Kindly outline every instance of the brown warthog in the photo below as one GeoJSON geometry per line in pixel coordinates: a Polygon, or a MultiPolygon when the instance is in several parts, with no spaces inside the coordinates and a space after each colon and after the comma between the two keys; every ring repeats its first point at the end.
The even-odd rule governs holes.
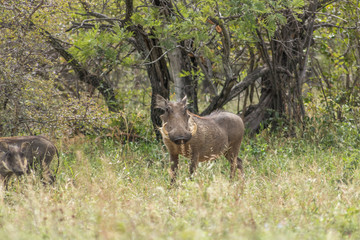
{"type": "Polygon", "coordinates": [[[244,134],[244,125],[241,117],[231,113],[217,111],[207,116],[201,117],[189,112],[186,107],[186,97],[179,102],[170,102],[157,94],[156,107],[165,110],[164,114],[160,116],[163,125],[160,129],[164,142],[170,154],[172,178],[173,183],[176,178],[176,173],[178,166],[178,160],[179,154],[191,159],[190,170],[190,174],[193,174],[199,162],[207,161],[215,158],[223,154],[229,161],[231,165],[230,177],[233,178],[238,168],[242,173],[242,161],[238,156],[242,139],[244,134]]]}
{"type": "Polygon", "coordinates": [[[46,138],[42,136],[21,136],[17,137],[6,137],[0,138],[0,146],[3,146],[0,148],[1,156],[0,173],[2,176],[8,178],[13,174],[7,175],[11,172],[17,174],[15,175],[20,175],[24,173],[29,173],[31,168],[36,169],[37,166],[41,167],[42,175],[46,183],[54,183],[55,177],[51,173],[50,168],[50,164],[55,154],[57,154],[58,160],[58,164],[57,169],[59,166],[59,157],[58,152],[55,146],[51,141],[46,138]],[[7,161],[2,161],[5,159],[7,161]]]}

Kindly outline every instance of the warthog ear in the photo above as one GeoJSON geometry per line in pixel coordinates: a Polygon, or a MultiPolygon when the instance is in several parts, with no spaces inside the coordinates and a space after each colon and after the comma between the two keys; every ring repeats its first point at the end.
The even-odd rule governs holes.
{"type": "Polygon", "coordinates": [[[26,151],[29,146],[30,148],[31,143],[29,142],[23,142],[21,145],[20,150],[21,152],[25,152],[26,151]]]}
{"type": "Polygon", "coordinates": [[[168,100],[167,100],[160,95],[157,94],[156,97],[156,101],[155,108],[160,108],[158,109],[166,110],[166,109],[168,105],[168,100]]]}
{"type": "Polygon", "coordinates": [[[187,96],[185,96],[181,101],[181,102],[185,107],[187,103],[187,96]]]}
{"type": "Polygon", "coordinates": [[[7,152],[8,152],[9,148],[8,144],[5,142],[0,142],[0,151],[7,152]]]}

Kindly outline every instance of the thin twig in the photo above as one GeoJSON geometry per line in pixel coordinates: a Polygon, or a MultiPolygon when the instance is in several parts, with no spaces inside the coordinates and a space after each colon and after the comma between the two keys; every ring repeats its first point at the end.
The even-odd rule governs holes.
{"type": "Polygon", "coordinates": [[[140,65],[150,65],[155,63],[164,57],[168,52],[173,50],[174,49],[178,47],[179,46],[176,46],[166,51],[159,57],[153,61],[145,63],[145,62],[149,57],[150,56],[152,51],[155,47],[152,48],[149,52],[149,53],[140,65]]]}

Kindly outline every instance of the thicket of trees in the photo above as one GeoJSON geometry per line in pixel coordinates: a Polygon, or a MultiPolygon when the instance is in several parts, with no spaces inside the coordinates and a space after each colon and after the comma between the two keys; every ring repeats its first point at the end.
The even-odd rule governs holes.
{"type": "Polygon", "coordinates": [[[70,135],[90,127],[98,129],[109,127],[102,121],[115,114],[118,120],[127,110],[127,94],[139,86],[143,86],[141,98],[150,99],[151,119],[155,128],[159,125],[159,110],[154,109],[155,94],[168,98],[173,91],[178,99],[188,95],[191,110],[200,114],[208,114],[234,100],[239,101],[239,107],[249,130],[255,132],[262,126],[285,127],[291,131],[293,126],[305,127],[308,117],[304,104],[319,101],[324,108],[318,108],[332,121],[355,120],[359,115],[360,95],[360,53],[359,2],[355,0],[344,1],[316,0],[255,1],[241,0],[221,1],[159,0],[59,1],[51,0],[19,1],[1,1],[0,42],[0,135],[15,135],[21,132],[36,134],[45,131],[54,132],[62,128],[70,135]],[[313,94],[312,89],[316,89],[318,94],[313,94]]]}

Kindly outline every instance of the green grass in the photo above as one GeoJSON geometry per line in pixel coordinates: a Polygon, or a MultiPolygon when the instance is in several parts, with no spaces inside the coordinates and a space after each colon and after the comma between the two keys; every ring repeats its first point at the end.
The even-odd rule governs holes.
{"type": "Polygon", "coordinates": [[[246,138],[243,143],[241,155],[244,161],[245,175],[243,179],[229,180],[229,163],[223,158],[200,165],[193,180],[189,180],[188,161],[182,157],[176,186],[170,186],[168,154],[158,143],[130,143],[123,145],[107,140],[78,139],[75,144],[57,142],[61,153],[61,165],[56,184],[52,187],[44,187],[37,178],[28,177],[13,181],[7,192],[1,190],[0,207],[0,239],[360,239],[360,171],[358,167],[360,159],[357,137],[351,135],[340,144],[324,142],[320,135],[316,138],[285,138],[263,133],[254,138],[246,138]]]}

